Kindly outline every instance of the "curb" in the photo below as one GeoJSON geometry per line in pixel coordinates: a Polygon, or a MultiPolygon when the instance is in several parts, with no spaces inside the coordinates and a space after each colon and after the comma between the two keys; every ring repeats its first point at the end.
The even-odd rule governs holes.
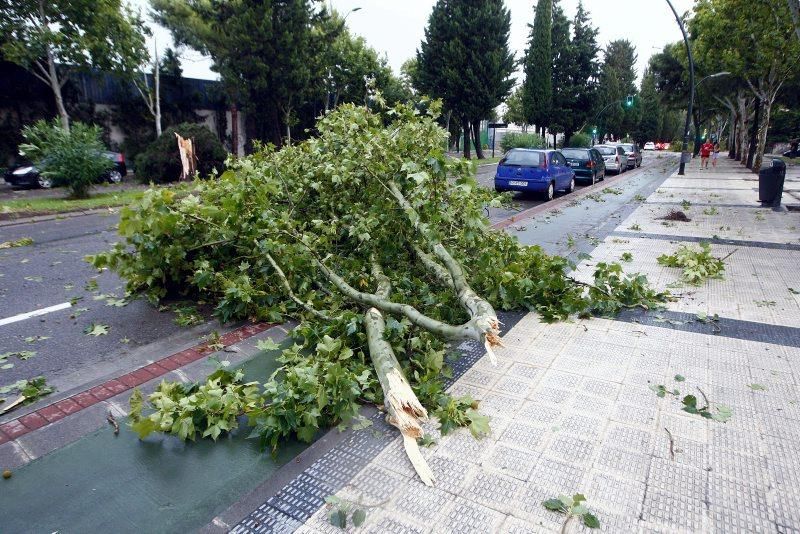
{"type": "MultiPolygon", "coordinates": [[[[27,414],[3,423],[0,427],[0,445],[9,442],[87,408],[203,358],[211,352],[206,343],[201,343],[141,367],[126,374],[109,379],[102,383],[74,394],[61,400],[46,405],[27,414]]],[[[274,326],[270,323],[259,323],[241,327],[221,336],[220,342],[227,346],[254,336],[274,326]]]]}
{"type": "Polygon", "coordinates": [[[90,210],[73,211],[54,214],[40,215],[36,215],[28,217],[11,219],[3,221],[0,221],[0,227],[6,227],[25,224],[42,222],[54,220],[66,219],[78,217],[103,213],[109,213],[109,210],[114,210],[123,206],[117,206],[115,207],[97,208],[90,210]]]}

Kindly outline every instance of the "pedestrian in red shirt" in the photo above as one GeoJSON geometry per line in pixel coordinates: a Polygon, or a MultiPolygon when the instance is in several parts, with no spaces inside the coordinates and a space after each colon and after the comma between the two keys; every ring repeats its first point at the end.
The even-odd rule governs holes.
{"type": "Polygon", "coordinates": [[[708,169],[708,165],[710,156],[715,146],[708,140],[701,146],[700,150],[701,160],[701,171],[703,168],[708,169]]]}

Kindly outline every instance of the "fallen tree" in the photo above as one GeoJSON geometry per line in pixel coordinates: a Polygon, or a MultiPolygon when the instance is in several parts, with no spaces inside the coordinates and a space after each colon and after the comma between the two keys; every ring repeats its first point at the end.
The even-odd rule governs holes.
{"type": "Polygon", "coordinates": [[[247,318],[272,322],[295,316],[300,323],[291,333],[294,344],[280,355],[281,366],[254,400],[253,384],[241,384],[241,375],[218,370],[204,385],[182,386],[165,383],[149,399],[147,412],[140,394],[132,402],[133,427],[142,435],[161,430],[192,439],[197,434],[214,437],[237,426],[236,417],[244,414],[265,447],[276,448],[281,439],[293,436],[310,441],[320,429],[354,419],[361,403],[384,404],[388,421],[400,430],[408,455],[422,480],[431,485],[434,477],[416,447],[429,411],[438,419],[443,433],[465,425],[477,436],[488,431],[488,418],[479,414],[472,398],[451,398],[441,387],[448,341],[469,339],[482,343],[493,360],[492,348],[502,344],[496,309],[534,310],[549,322],[574,315],[613,314],[625,307],[656,305],[667,297],[652,290],[643,276],[624,276],[619,265],[598,263],[593,285],[566,277],[569,261],[520,244],[507,234],[490,230],[483,212],[485,202],[499,202],[494,194],[477,187],[470,162],[449,158],[443,152],[447,134],[434,120],[439,107],[433,103],[427,115],[405,105],[381,112],[343,105],[320,121],[318,137],[277,151],[263,146],[251,157],[236,160],[217,180],[198,183],[190,195],[178,199],[170,189],[148,191],[138,205],[123,210],[118,230],[125,239],[111,251],[91,258],[95,267],[116,269],[127,281],[128,290],[156,300],[178,293],[212,302],[221,321],[247,318]]]}

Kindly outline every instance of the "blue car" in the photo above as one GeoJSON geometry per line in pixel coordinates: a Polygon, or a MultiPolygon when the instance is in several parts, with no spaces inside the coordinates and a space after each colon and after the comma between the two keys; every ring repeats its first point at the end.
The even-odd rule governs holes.
{"type": "Polygon", "coordinates": [[[541,194],[545,200],[551,200],[556,190],[562,190],[569,193],[575,189],[575,174],[562,154],[554,150],[518,149],[510,149],[498,164],[495,180],[495,190],[499,192],[508,191],[516,191],[541,194]]]}

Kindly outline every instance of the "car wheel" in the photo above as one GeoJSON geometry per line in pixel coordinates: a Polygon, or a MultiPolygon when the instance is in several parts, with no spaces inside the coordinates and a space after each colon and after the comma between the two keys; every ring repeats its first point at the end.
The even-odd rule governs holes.
{"type": "Polygon", "coordinates": [[[116,170],[111,170],[108,174],[107,178],[108,182],[114,184],[121,183],[122,181],[122,176],[120,172],[116,170]]]}
{"type": "Polygon", "coordinates": [[[544,194],[544,199],[545,201],[549,201],[553,199],[555,190],[554,188],[554,184],[551,182],[548,186],[547,190],[544,194]]]}
{"type": "Polygon", "coordinates": [[[37,184],[40,188],[47,189],[51,188],[52,186],[52,180],[49,178],[39,175],[37,178],[37,184]]]}
{"type": "Polygon", "coordinates": [[[639,167],[641,167],[642,163],[642,161],[638,161],[638,163],[636,165],[637,169],[639,167]]]}
{"type": "Polygon", "coordinates": [[[590,185],[594,185],[597,181],[597,177],[596,172],[593,172],[591,176],[590,183],[590,185]]]}
{"type": "Polygon", "coordinates": [[[575,181],[574,177],[572,177],[569,185],[565,190],[565,191],[567,194],[572,193],[575,189],[575,181]]]}

